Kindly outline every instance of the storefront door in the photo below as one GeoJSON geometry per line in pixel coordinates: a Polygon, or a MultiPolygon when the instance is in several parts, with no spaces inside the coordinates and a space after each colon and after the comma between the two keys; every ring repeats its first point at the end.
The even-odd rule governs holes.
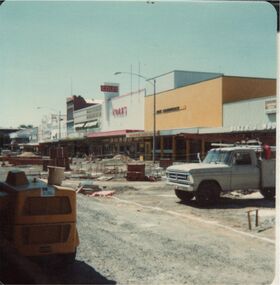
{"type": "Polygon", "coordinates": [[[151,142],[145,142],[145,160],[150,160],[152,159],[151,150],[151,142]]]}

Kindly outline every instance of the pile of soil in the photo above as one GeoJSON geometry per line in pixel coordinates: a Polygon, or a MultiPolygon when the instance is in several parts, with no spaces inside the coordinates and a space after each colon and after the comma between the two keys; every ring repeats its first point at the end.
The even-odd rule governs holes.
{"type": "Polygon", "coordinates": [[[120,161],[127,163],[125,162],[135,161],[128,156],[119,154],[117,155],[116,155],[112,158],[115,160],[122,160],[120,161]]]}
{"type": "Polygon", "coordinates": [[[21,154],[17,156],[20,157],[38,157],[40,156],[36,155],[32,152],[24,152],[21,154]]]}

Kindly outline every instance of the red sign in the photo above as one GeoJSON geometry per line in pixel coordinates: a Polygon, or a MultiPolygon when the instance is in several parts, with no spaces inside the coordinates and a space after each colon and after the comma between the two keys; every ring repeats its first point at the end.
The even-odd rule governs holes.
{"type": "Polygon", "coordinates": [[[101,91],[104,92],[113,92],[115,93],[119,91],[118,88],[118,86],[105,85],[101,85],[101,91]]]}
{"type": "Polygon", "coordinates": [[[119,107],[121,108],[117,108],[112,110],[114,116],[126,116],[127,114],[127,107],[119,107]]]}

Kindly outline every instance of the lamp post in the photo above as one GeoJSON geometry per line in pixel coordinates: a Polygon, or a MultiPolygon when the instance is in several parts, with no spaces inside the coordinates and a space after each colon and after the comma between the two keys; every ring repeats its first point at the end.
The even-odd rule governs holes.
{"type": "Polygon", "coordinates": [[[58,133],[59,137],[58,138],[60,141],[61,137],[61,112],[60,110],[58,111],[52,108],[47,107],[43,107],[40,106],[36,108],[39,109],[48,109],[54,111],[57,115],[58,113],[57,117],[58,115],[58,129],[59,129],[58,131],[59,135],[58,133]]]}
{"type": "Polygon", "coordinates": [[[145,81],[150,83],[153,87],[153,147],[152,156],[153,164],[155,164],[155,158],[156,140],[156,79],[154,78],[149,79],[145,77],[140,74],[131,72],[122,72],[118,71],[120,72],[115,72],[114,75],[125,74],[134,75],[132,76],[137,76],[144,79],[145,81]]]}

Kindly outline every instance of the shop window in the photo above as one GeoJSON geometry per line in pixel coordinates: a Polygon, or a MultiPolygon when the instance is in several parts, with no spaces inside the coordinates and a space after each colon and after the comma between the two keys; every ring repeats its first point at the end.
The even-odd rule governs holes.
{"type": "Polygon", "coordinates": [[[157,138],[155,143],[155,147],[156,149],[160,149],[160,140],[161,139],[157,138]]]}
{"type": "Polygon", "coordinates": [[[164,142],[163,140],[163,145],[164,149],[172,149],[172,137],[165,137],[163,138],[164,142]]]}

